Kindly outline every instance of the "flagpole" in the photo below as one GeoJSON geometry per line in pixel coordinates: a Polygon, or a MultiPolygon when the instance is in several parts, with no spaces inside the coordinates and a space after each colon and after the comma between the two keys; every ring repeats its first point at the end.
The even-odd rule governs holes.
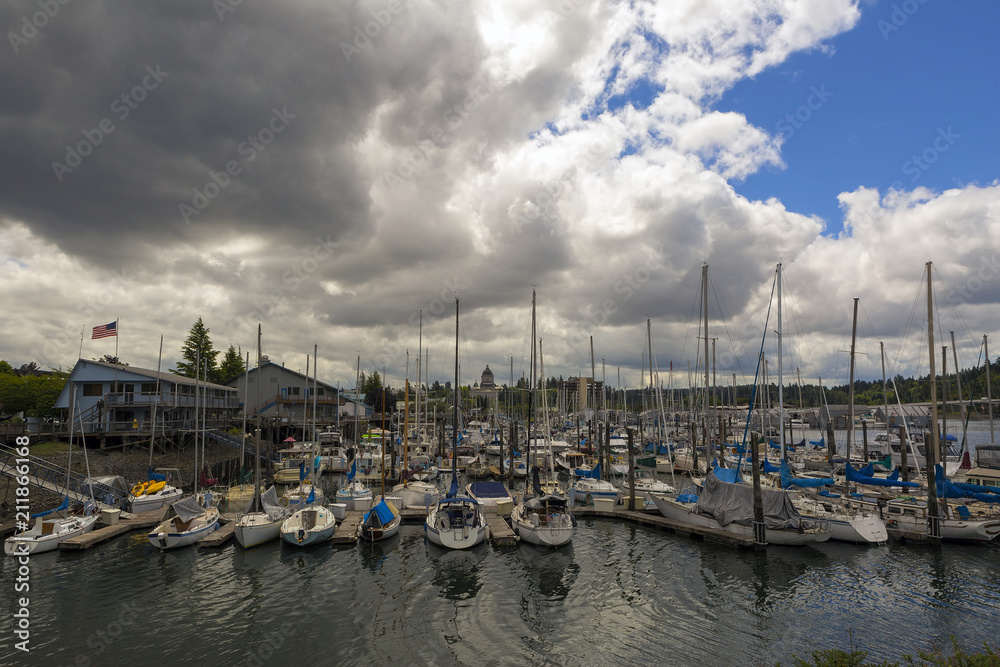
{"type": "Polygon", "coordinates": [[[81,329],[80,350],[78,357],[78,359],[82,359],[82,349],[83,345],[86,326],[85,324],[81,329]]]}

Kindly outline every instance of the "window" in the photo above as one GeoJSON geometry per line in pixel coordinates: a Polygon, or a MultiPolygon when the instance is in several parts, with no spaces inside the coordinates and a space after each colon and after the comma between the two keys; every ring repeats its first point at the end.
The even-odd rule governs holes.
{"type": "Polygon", "coordinates": [[[289,387],[288,390],[288,394],[291,396],[295,396],[299,395],[300,391],[300,387],[289,387]]]}
{"type": "Polygon", "coordinates": [[[325,389],[322,387],[318,387],[317,390],[317,395],[320,396],[324,396],[325,394],[325,389]]]}
{"type": "Polygon", "coordinates": [[[99,383],[84,383],[82,388],[83,390],[83,396],[98,396],[98,397],[103,395],[103,384],[99,383]]]}
{"type": "Polygon", "coordinates": [[[141,383],[141,392],[144,394],[151,394],[156,392],[156,383],[141,383]]]}

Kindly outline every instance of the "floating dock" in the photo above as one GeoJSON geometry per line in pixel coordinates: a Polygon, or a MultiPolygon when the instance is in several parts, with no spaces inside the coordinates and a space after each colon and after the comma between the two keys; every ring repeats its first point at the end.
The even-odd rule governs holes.
{"type": "Polygon", "coordinates": [[[602,510],[584,506],[575,506],[571,510],[576,517],[602,517],[613,518],[630,521],[701,539],[705,541],[743,548],[754,548],[755,544],[752,538],[743,537],[715,528],[693,526],[662,517],[662,515],[624,509],[602,510]]]}
{"type": "MultiPolygon", "coordinates": [[[[518,539],[514,534],[506,520],[499,515],[495,507],[484,507],[488,527],[489,541],[496,545],[501,546],[517,543],[518,539]]],[[[331,542],[335,545],[352,545],[358,541],[357,528],[365,512],[359,511],[347,511],[343,521],[338,524],[331,542]]],[[[422,523],[426,520],[427,508],[408,508],[399,511],[403,523],[422,523]]]]}
{"type": "Polygon", "coordinates": [[[221,548],[234,538],[235,534],[235,523],[231,520],[220,518],[221,524],[219,528],[197,542],[198,546],[205,548],[221,548]]]}
{"type": "Polygon", "coordinates": [[[484,506],[487,525],[489,530],[488,534],[488,538],[494,545],[503,546],[517,544],[519,538],[515,535],[507,521],[504,517],[500,515],[497,507],[493,506],[484,506]]]}
{"type": "Polygon", "coordinates": [[[136,515],[129,515],[130,518],[120,519],[116,524],[97,529],[87,533],[65,540],[58,545],[61,550],[74,551],[85,550],[123,534],[136,530],[154,527],[163,520],[165,510],[161,508],[136,515]]]}

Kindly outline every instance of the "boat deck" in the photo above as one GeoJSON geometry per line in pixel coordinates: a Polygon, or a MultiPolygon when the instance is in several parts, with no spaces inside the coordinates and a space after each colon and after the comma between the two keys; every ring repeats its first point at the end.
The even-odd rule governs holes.
{"type": "Polygon", "coordinates": [[[97,529],[87,533],[65,540],[59,544],[59,549],[72,551],[85,550],[109,540],[115,537],[134,530],[152,528],[162,521],[165,513],[164,508],[160,508],[136,515],[129,515],[130,518],[120,519],[116,524],[97,529]]]}

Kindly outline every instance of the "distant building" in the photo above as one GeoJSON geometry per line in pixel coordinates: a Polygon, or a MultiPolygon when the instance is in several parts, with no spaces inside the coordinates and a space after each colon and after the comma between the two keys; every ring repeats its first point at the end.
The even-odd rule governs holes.
{"type": "Polygon", "coordinates": [[[471,391],[473,398],[483,397],[489,400],[491,404],[498,399],[498,389],[496,385],[493,373],[487,365],[481,376],[478,386],[474,386],[471,391]]]}
{"type": "Polygon", "coordinates": [[[602,407],[602,397],[604,389],[604,383],[589,377],[570,377],[569,379],[559,381],[558,388],[560,398],[567,411],[587,411],[602,407]]]}
{"type": "Polygon", "coordinates": [[[320,424],[329,424],[336,421],[337,415],[346,413],[352,417],[356,409],[362,417],[371,413],[371,409],[344,394],[339,394],[337,388],[321,380],[315,381],[315,401],[313,400],[314,380],[302,373],[272,362],[266,356],[261,359],[261,368],[254,368],[230,380],[227,385],[237,391],[239,405],[247,404],[247,417],[254,417],[259,413],[262,418],[277,418],[292,424],[301,424],[307,416],[312,421],[314,402],[316,407],[316,421],[320,424]]]}
{"type": "Polygon", "coordinates": [[[196,380],[170,373],[80,358],[53,407],[70,410],[72,390],[76,388],[75,431],[80,432],[80,422],[85,433],[112,436],[150,435],[152,408],[156,407],[156,433],[195,429],[196,406],[204,409],[207,428],[226,426],[240,408],[236,391],[229,387],[196,380]]]}

